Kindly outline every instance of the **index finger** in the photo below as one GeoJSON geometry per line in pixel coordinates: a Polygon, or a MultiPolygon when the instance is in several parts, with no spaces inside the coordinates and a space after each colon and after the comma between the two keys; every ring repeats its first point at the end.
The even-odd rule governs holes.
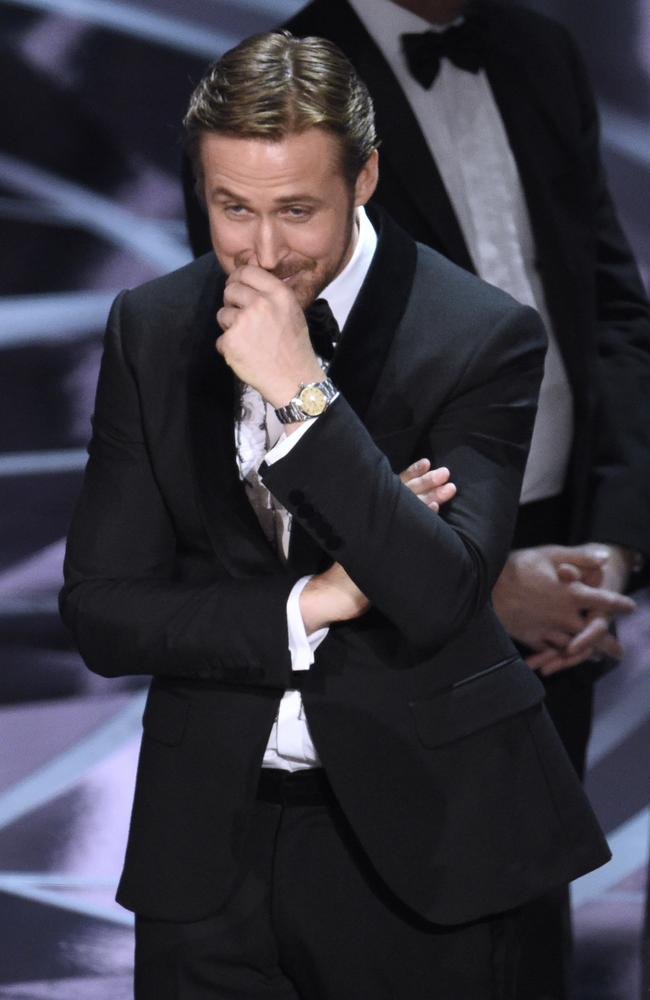
{"type": "Polygon", "coordinates": [[[567,656],[572,656],[585,653],[592,648],[597,648],[617,658],[622,656],[623,650],[617,640],[608,630],[609,625],[608,620],[600,616],[591,620],[582,631],[573,637],[566,650],[567,656]]]}
{"type": "Polygon", "coordinates": [[[411,480],[420,476],[428,471],[430,467],[430,461],[426,458],[421,458],[410,465],[399,474],[399,478],[404,485],[411,480]]]}
{"type": "Polygon", "coordinates": [[[602,569],[603,565],[608,561],[608,554],[606,550],[602,549],[587,549],[581,546],[558,546],[556,551],[550,555],[555,563],[571,564],[581,569],[588,569],[593,570],[602,569]]]}
{"type": "Polygon", "coordinates": [[[582,609],[592,611],[599,611],[610,615],[634,612],[636,606],[635,602],[630,598],[617,592],[604,589],[591,587],[578,581],[574,581],[568,585],[570,591],[574,596],[582,609]]]}
{"type": "Polygon", "coordinates": [[[245,264],[235,268],[227,278],[226,284],[239,283],[250,287],[260,292],[269,292],[279,287],[285,287],[280,279],[266,270],[254,264],[245,264]]]}

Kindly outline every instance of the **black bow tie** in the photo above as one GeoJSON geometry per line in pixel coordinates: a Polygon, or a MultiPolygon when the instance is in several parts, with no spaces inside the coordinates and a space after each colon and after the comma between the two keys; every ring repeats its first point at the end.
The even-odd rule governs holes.
{"type": "Polygon", "coordinates": [[[316,354],[324,361],[330,361],[333,357],[340,335],[339,327],[327,301],[323,299],[316,299],[305,312],[311,342],[316,354]]]}
{"type": "Polygon", "coordinates": [[[442,32],[426,31],[422,33],[409,33],[401,35],[401,44],[411,74],[426,90],[431,87],[438,73],[441,58],[446,57],[461,69],[477,73],[483,63],[483,34],[479,18],[473,17],[465,20],[462,24],[451,27],[442,32]]]}

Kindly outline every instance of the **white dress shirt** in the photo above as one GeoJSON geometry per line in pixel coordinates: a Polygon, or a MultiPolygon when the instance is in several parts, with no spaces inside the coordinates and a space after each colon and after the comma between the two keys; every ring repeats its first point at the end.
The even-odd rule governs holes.
{"type": "Polygon", "coordinates": [[[519,175],[497,105],[484,70],[474,74],[443,58],[434,85],[427,91],[411,75],[401,49],[400,34],[440,29],[389,0],[349,0],[391,67],[412,109],[439,170],[478,274],[485,280],[510,293],[519,302],[536,307],[545,324],[549,340],[537,416],[521,493],[521,503],[557,496],[563,489],[573,434],[572,396],[562,357],[551,324],[542,285],[535,261],[535,249],[529,216],[519,175]]]}
{"type": "MultiPolygon", "coordinates": [[[[240,417],[234,425],[238,468],[253,507],[267,536],[274,542],[279,555],[287,559],[291,526],[291,516],[271,495],[259,477],[258,470],[263,461],[272,464],[285,456],[308,431],[318,417],[308,420],[290,435],[286,434],[271,405],[266,403],[258,392],[250,386],[243,386],[240,417]]],[[[263,766],[297,770],[320,765],[309,731],[300,694],[297,690],[287,690],[282,698],[263,759],[263,766]]],[[[352,256],[343,270],[318,296],[326,299],[339,326],[343,328],[369,269],[377,243],[377,236],[364,210],[357,209],[357,236],[352,256]]],[[[311,577],[305,576],[294,585],[287,601],[287,617],[289,648],[293,670],[308,670],[314,661],[314,653],[327,634],[328,628],[320,629],[307,637],[299,606],[300,594],[311,577]]]]}

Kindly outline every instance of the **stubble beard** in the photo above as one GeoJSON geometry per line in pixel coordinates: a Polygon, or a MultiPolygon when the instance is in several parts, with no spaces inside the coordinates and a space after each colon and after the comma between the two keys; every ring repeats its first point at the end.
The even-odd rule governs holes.
{"type": "Polygon", "coordinates": [[[343,248],[336,262],[331,264],[321,275],[317,273],[318,261],[310,261],[311,267],[311,280],[303,285],[298,285],[294,291],[301,307],[304,311],[319,297],[322,292],[342,271],[349,261],[354,251],[352,240],[356,222],[354,204],[352,198],[347,217],[345,237],[343,241],[343,248]]]}

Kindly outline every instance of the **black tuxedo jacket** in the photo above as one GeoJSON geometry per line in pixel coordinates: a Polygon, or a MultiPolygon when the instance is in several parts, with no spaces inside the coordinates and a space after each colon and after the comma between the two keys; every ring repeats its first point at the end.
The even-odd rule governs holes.
{"type": "Polygon", "coordinates": [[[61,607],[89,667],[103,675],[152,673],[125,870],[118,897],[127,907],[156,918],[197,919],[217,909],[236,877],[266,741],[283,691],[292,684],[286,620],[287,595],[300,574],[338,559],[370,598],[374,608],[360,620],[332,627],[301,687],[312,736],[339,802],[370,860],[392,890],[413,909],[435,922],[454,923],[511,907],[606,860],[607,851],[587,803],[542,706],[543,686],[517,655],[490,608],[488,595],[508,552],[542,367],[543,335],[537,315],[420,245],[384,219],[375,259],[346,325],[330,374],[343,394],[284,459],[262,472],[267,486],[295,517],[287,566],[271,551],[247,500],[236,470],[233,436],[233,378],[214,348],[215,318],[225,280],[211,255],[118,298],[109,320],[84,487],[70,532],[61,607]],[[451,464],[464,488],[439,517],[401,485],[395,472],[420,455],[451,464]]]}
{"type": "MultiPolygon", "coordinates": [[[[598,120],[591,90],[576,47],[563,27],[545,17],[516,7],[481,2],[472,4],[482,19],[488,79],[503,120],[523,186],[534,235],[540,272],[550,312],[574,396],[575,433],[563,505],[562,524],[553,523],[551,536],[542,524],[540,537],[530,538],[524,512],[515,542],[580,542],[590,540],[619,543],[650,555],[650,314],[638,273],[606,186],[600,158],[598,120]]],[[[315,0],[285,25],[297,36],[315,35],[329,38],[341,47],[366,83],[374,100],[380,148],[380,181],[375,198],[413,238],[436,249],[467,270],[474,268],[445,187],[410,106],[387,62],[346,0],[315,0]]],[[[189,235],[196,254],[210,249],[206,219],[194,196],[188,164],[184,166],[189,235]]],[[[452,474],[462,490],[465,486],[452,464],[452,474]]]]}

